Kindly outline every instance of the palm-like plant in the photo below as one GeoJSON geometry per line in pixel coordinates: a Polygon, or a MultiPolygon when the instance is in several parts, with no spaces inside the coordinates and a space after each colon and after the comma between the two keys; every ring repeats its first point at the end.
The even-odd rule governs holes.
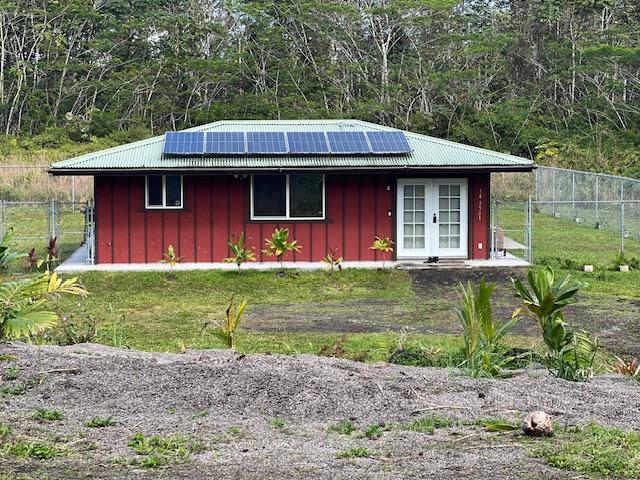
{"type": "MultiPolygon", "coordinates": [[[[226,347],[230,349],[235,349],[235,332],[239,325],[247,305],[246,299],[239,303],[236,308],[234,301],[234,297],[232,296],[225,312],[225,321],[221,323],[216,324],[212,330],[212,334],[224,342],[226,347]]],[[[207,322],[204,326],[205,329],[211,324],[207,322]]]]}
{"type": "Polygon", "coordinates": [[[328,250],[325,256],[322,261],[329,267],[331,273],[333,273],[336,269],[340,271],[343,269],[341,264],[343,261],[343,257],[337,254],[337,248],[333,248],[328,250]]]}
{"type": "Polygon", "coordinates": [[[505,358],[504,353],[506,349],[503,341],[505,336],[509,333],[518,321],[517,317],[505,322],[494,320],[492,310],[491,297],[496,285],[492,283],[487,284],[482,278],[476,290],[469,282],[466,288],[461,284],[460,289],[462,300],[462,307],[456,307],[456,312],[463,328],[463,333],[465,365],[473,375],[483,375],[494,376],[499,374],[501,367],[508,363],[513,358],[505,358]]]}
{"type": "Polygon", "coordinates": [[[85,297],[87,293],[86,289],[79,283],[77,277],[65,280],[59,278],[55,272],[51,273],[47,272],[41,275],[16,281],[7,282],[0,285],[0,339],[11,338],[17,338],[36,334],[53,327],[59,320],[58,314],[47,309],[47,303],[54,298],[64,295],[80,296],[85,297]]]}
{"type": "Polygon", "coordinates": [[[239,271],[242,264],[249,261],[257,261],[253,250],[246,247],[245,235],[242,232],[239,236],[233,235],[227,243],[233,255],[223,259],[223,262],[232,263],[236,263],[238,269],[239,271]]]}
{"type": "Polygon", "coordinates": [[[544,342],[549,351],[552,370],[559,377],[571,380],[584,380],[589,377],[599,348],[598,339],[592,339],[588,333],[565,322],[563,310],[566,306],[575,301],[574,297],[586,284],[572,279],[569,274],[557,280],[554,270],[550,267],[537,270],[530,269],[527,277],[529,285],[529,289],[519,280],[512,280],[516,293],[523,303],[522,307],[515,310],[513,314],[514,318],[525,312],[536,319],[542,332],[544,342]]]}
{"type": "Polygon", "coordinates": [[[375,236],[374,240],[369,248],[381,252],[383,260],[383,268],[385,268],[386,256],[388,252],[393,252],[393,246],[394,242],[388,237],[383,238],[375,236]]]}
{"type": "Polygon", "coordinates": [[[19,258],[25,257],[26,254],[12,251],[13,244],[12,240],[13,236],[13,228],[9,228],[5,233],[0,242],[0,269],[6,268],[10,263],[19,258]]]}
{"type": "Polygon", "coordinates": [[[284,271],[283,264],[283,257],[288,252],[299,252],[301,247],[298,245],[296,240],[289,241],[289,230],[285,228],[279,229],[278,227],[274,232],[270,238],[265,239],[265,249],[262,251],[269,256],[275,256],[280,263],[281,271],[284,271]]]}
{"type": "Polygon", "coordinates": [[[176,265],[181,262],[183,258],[182,256],[178,256],[172,244],[169,244],[167,251],[163,254],[163,258],[160,262],[168,264],[170,268],[169,272],[169,276],[173,276],[173,271],[176,265]]]}

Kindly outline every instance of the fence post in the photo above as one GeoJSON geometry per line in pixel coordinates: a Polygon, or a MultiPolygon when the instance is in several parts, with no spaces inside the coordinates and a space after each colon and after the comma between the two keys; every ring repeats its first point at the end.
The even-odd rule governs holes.
{"type": "Polygon", "coordinates": [[[572,172],[572,216],[575,221],[576,216],[575,207],[575,187],[576,185],[575,172],[572,172]]]}
{"type": "Polygon", "coordinates": [[[532,263],[533,254],[532,253],[532,236],[533,232],[532,219],[533,218],[532,214],[532,210],[533,204],[531,195],[528,199],[527,210],[527,225],[526,229],[527,233],[527,240],[526,244],[527,250],[527,262],[532,263]]]}
{"type": "Polygon", "coordinates": [[[621,183],[621,204],[620,202],[621,208],[621,253],[624,253],[625,243],[625,213],[624,190],[624,180],[621,183]]]}
{"type": "Polygon", "coordinates": [[[595,195],[595,217],[596,225],[599,225],[599,180],[600,176],[596,174],[595,195]]]}
{"type": "Polygon", "coordinates": [[[53,198],[49,204],[49,223],[48,227],[49,233],[49,238],[53,238],[57,237],[56,218],[56,211],[57,203],[53,198]]]}
{"type": "Polygon", "coordinates": [[[552,196],[553,214],[555,217],[556,213],[556,170],[554,170],[556,169],[552,170],[552,196]]]}

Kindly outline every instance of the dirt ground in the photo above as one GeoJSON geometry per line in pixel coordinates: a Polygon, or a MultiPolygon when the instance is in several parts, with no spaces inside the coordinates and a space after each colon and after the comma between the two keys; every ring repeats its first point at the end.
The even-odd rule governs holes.
{"type": "Polygon", "coordinates": [[[66,456],[45,460],[25,459],[10,455],[0,456],[0,472],[20,478],[82,479],[263,479],[474,479],[558,479],[581,478],[574,472],[557,470],[528,454],[541,440],[530,440],[520,434],[489,433],[471,424],[473,420],[499,417],[519,420],[525,412],[544,408],[558,423],[579,424],[592,420],[605,425],[639,428],[638,403],[640,386],[632,380],[613,375],[599,377],[588,383],[578,384],[552,378],[543,370],[528,370],[506,380],[474,380],[450,370],[406,367],[386,364],[373,365],[307,355],[295,356],[263,355],[237,356],[228,351],[191,351],[181,355],[138,352],[88,344],[65,347],[37,347],[18,343],[0,346],[0,354],[14,355],[17,359],[3,362],[1,367],[20,366],[19,378],[4,382],[3,386],[29,385],[24,395],[0,396],[0,421],[14,429],[8,441],[23,439],[49,441],[66,450],[66,456]],[[135,433],[147,435],[182,435],[202,443],[205,449],[184,462],[173,462],[159,469],[145,469],[130,464],[139,457],[128,444],[135,433]],[[400,426],[428,413],[462,422],[430,434],[408,431],[400,426]],[[62,412],[62,420],[45,421],[34,418],[34,410],[44,407],[62,412]],[[359,430],[349,435],[328,431],[331,425],[349,418],[359,430]],[[117,424],[107,428],[88,428],[85,423],[94,416],[113,417],[117,424]],[[368,449],[368,458],[338,458],[339,453],[357,447],[368,449]],[[361,433],[371,424],[384,425],[382,435],[374,440],[361,433]]]}
{"type": "MultiPolygon", "coordinates": [[[[526,272],[521,269],[492,268],[480,270],[449,269],[415,270],[409,272],[416,298],[393,300],[372,299],[334,302],[275,305],[256,305],[250,306],[245,327],[256,331],[325,332],[370,332],[405,329],[409,331],[427,333],[458,333],[460,329],[453,307],[459,304],[457,289],[460,282],[477,283],[482,277],[497,284],[494,294],[494,314],[506,318],[511,318],[511,313],[520,304],[514,296],[511,278],[524,278],[526,272]]],[[[581,294],[577,304],[567,307],[566,319],[570,322],[580,325],[600,338],[605,348],[617,354],[628,355],[640,355],[640,301],[581,294]]],[[[523,321],[515,328],[514,333],[538,336],[537,326],[530,321],[523,321]]]]}

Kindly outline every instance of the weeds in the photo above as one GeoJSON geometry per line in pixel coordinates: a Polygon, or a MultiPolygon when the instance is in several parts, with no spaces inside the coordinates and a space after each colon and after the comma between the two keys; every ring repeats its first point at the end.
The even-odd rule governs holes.
{"type": "Polygon", "coordinates": [[[95,417],[91,419],[87,422],[86,426],[90,428],[103,428],[117,425],[111,416],[109,417],[95,417]]]}
{"type": "Polygon", "coordinates": [[[636,379],[640,379],[640,363],[637,357],[627,360],[620,357],[616,356],[612,368],[614,372],[629,376],[636,379]]]}
{"type": "Polygon", "coordinates": [[[65,455],[67,453],[62,449],[49,443],[37,441],[31,442],[20,441],[3,445],[0,449],[6,453],[25,458],[31,458],[39,460],[44,460],[65,455]]]}
{"type": "Polygon", "coordinates": [[[354,458],[367,458],[373,456],[371,452],[368,449],[360,447],[356,447],[337,453],[337,458],[341,459],[354,458]]]}
{"type": "Polygon", "coordinates": [[[14,366],[8,367],[4,369],[3,378],[5,380],[9,381],[16,380],[19,376],[21,371],[21,367],[16,365],[14,366]]]}
{"type": "Polygon", "coordinates": [[[383,426],[378,424],[371,424],[365,429],[364,434],[368,439],[375,439],[379,438],[382,434],[383,430],[383,426]]]}
{"type": "Polygon", "coordinates": [[[349,420],[342,420],[336,424],[330,426],[328,429],[330,432],[334,432],[346,435],[349,435],[356,431],[357,429],[353,423],[349,420]]]}
{"type": "Polygon", "coordinates": [[[455,423],[450,419],[433,415],[426,415],[412,422],[400,425],[399,429],[423,433],[434,434],[436,429],[452,427],[455,423]]]}
{"type": "Polygon", "coordinates": [[[44,408],[40,408],[36,410],[34,415],[37,419],[48,421],[57,421],[62,420],[63,416],[61,412],[57,410],[52,410],[44,408]]]}
{"type": "Polygon", "coordinates": [[[184,462],[189,460],[192,453],[198,453],[204,449],[202,444],[179,435],[164,437],[158,435],[147,437],[138,432],[132,438],[128,444],[135,452],[144,458],[133,460],[135,464],[143,468],[154,468],[165,465],[173,461],[177,461],[184,462]]]}
{"type": "Polygon", "coordinates": [[[7,362],[15,361],[19,358],[17,356],[10,354],[0,354],[0,361],[7,362]]]}
{"type": "Polygon", "coordinates": [[[273,427],[278,429],[282,429],[284,428],[286,424],[284,420],[280,418],[274,418],[268,423],[273,427]]]}
{"type": "Polygon", "coordinates": [[[11,435],[12,431],[11,427],[8,425],[1,422],[0,423],[0,438],[5,438],[11,435]]]}

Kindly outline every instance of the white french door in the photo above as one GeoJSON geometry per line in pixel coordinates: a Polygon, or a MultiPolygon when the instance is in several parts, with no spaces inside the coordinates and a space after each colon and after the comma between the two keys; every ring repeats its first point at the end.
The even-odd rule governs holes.
{"type": "Polygon", "coordinates": [[[467,179],[399,179],[397,186],[397,257],[401,259],[436,257],[467,257],[468,213],[467,179]]]}

